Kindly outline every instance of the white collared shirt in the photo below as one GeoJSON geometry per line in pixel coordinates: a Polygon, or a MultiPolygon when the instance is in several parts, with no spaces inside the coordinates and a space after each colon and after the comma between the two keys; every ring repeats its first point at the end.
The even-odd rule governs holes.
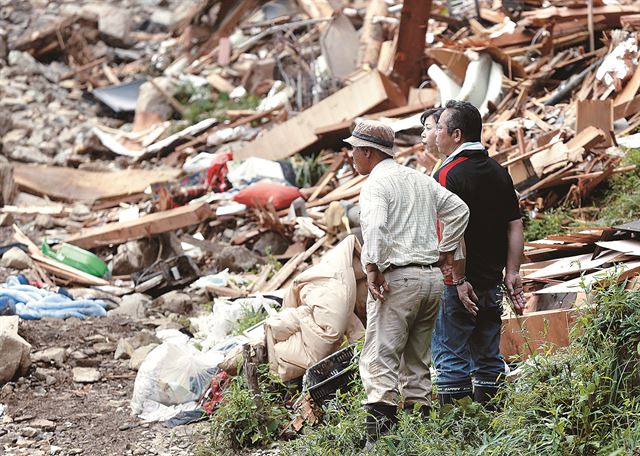
{"type": "Polygon", "coordinates": [[[439,252],[447,252],[455,250],[464,233],[468,222],[469,212],[467,206],[460,198],[437,183],[433,178],[397,163],[391,159],[386,159],[376,165],[363,185],[360,196],[362,234],[364,241],[361,257],[363,265],[375,263],[382,272],[391,265],[400,266],[411,264],[432,264],[439,260],[439,252]],[[440,246],[437,239],[436,222],[439,218],[445,225],[440,246]]]}

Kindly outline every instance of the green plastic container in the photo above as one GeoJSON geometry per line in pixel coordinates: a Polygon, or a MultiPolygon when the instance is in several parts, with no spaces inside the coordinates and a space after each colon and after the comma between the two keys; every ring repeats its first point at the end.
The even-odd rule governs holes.
{"type": "Polygon", "coordinates": [[[44,240],[42,244],[41,249],[45,255],[72,267],[98,277],[102,277],[108,272],[108,268],[105,262],[101,260],[98,256],[90,252],[75,246],[69,244],[63,243],[58,250],[53,250],[44,240]]]}

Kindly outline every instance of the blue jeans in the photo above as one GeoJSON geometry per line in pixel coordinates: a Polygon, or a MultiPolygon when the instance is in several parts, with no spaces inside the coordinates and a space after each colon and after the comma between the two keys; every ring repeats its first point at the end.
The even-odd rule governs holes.
{"type": "Polygon", "coordinates": [[[505,364],[500,353],[500,344],[502,301],[503,294],[500,285],[488,290],[475,290],[478,297],[478,314],[474,316],[468,312],[459,299],[455,286],[446,286],[432,338],[432,354],[434,366],[437,372],[436,382],[439,394],[472,394],[473,385],[486,386],[497,386],[502,379],[505,369],[505,364]]]}

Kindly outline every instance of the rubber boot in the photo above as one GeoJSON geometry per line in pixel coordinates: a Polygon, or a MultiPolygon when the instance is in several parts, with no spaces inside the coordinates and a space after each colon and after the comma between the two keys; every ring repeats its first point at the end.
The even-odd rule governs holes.
{"type": "Polygon", "coordinates": [[[405,412],[411,414],[415,413],[419,413],[423,419],[429,419],[432,408],[430,405],[425,404],[421,403],[417,411],[416,410],[416,403],[411,403],[409,404],[405,404],[403,408],[405,412]]]}
{"type": "Polygon", "coordinates": [[[375,443],[381,436],[389,434],[390,430],[398,422],[397,413],[397,406],[384,403],[375,403],[371,404],[367,404],[365,407],[367,414],[365,423],[367,435],[367,443],[364,450],[367,451],[373,447],[375,443]]]}
{"type": "Polygon", "coordinates": [[[445,394],[439,393],[438,395],[438,399],[440,403],[441,407],[447,404],[453,404],[453,403],[467,397],[471,398],[471,392],[461,392],[459,393],[443,393],[445,394]]]}
{"type": "Polygon", "coordinates": [[[479,385],[475,384],[474,387],[474,401],[484,405],[487,410],[492,411],[496,411],[498,407],[496,403],[491,401],[496,395],[500,389],[500,385],[496,384],[490,386],[488,385],[479,385]]]}

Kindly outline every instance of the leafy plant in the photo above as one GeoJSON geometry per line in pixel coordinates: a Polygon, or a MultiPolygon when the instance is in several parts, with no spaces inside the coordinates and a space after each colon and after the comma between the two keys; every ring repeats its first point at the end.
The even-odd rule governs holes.
{"type": "MultiPolygon", "coordinates": [[[[506,385],[499,398],[500,412],[488,412],[481,406],[469,401],[440,409],[437,417],[434,411],[429,419],[402,413],[394,434],[382,438],[370,454],[391,456],[396,454],[481,456],[532,455],[637,455],[640,450],[640,291],[624,291],[624,283],[598,289],[593,306],[582,311],[572,333],[572,341],[569,347],[555,352],[536,355],[523,365],[523,372],[516,382],[506,385]]],[[[364,415],[360,404],[363,394],[361,388],[357,394],[341,396],[327,411],[325,423],[314,429],[307,429],[299,439],[283,444],[282,455],[356,454],[364,433],[364,415]]]]}
{"type": "Polygon", "coordinates": [[[309,156],[304,156],[300,154],[295,154],[290,160],[295,172],[296,180],[296,184],[299,188],[308,187],[315,185],[324,173],[328,167],[328,166],[320,162],[320,154],[316,154],[309,156]]]}
{"type": "Polygon", "coordinates": [[[233,335],[241,335],[245,331],[258,323],[262,321],[266,318],[266,314],[262,308],[255,310],[252,306],[248,305],[247,306],[243,306],[242,310],[241,315],[236,324],[235,328],[232,332],[233,335]]]}
{"type": "Polygon", "coordinates": [[[174,97],[185,106],[186,111],[183,118],[193,124],[208,118],[214,117],[221,121],[228,120],[227,110],[235,109],[239,110],[244,109],[255,109],[259,103],[259,98],[255,95],[250,94],[236,99],[231,99],[227,93],[212,93],[211,89],[208,85],[200,86],[194,86],[191,82],[186,82],[178,86],[174,97]]]}
{"type": "Polygon", "coordinates": [[[278,438],[281,429],[290,419],[289,413],[283,404],[282,386],[281,382],[277,381],[269,374],[267,365],[260,367],[259,374],[260,395],[256,398],[249,388],[244,375],[239,375],[233,378],[224,393],[222,402],[212,415],[209,422],[210,430],[208,445],[200,448],[198,455],[231,455],[242,449],[268,445],[278,438]]]}
{"type": "Polygon", "coordinates": [[[607,225],[614,225],[631,221],[640,217],[640,149],[629,149],[621,162],[620,166],[626,166],[635,165],[637,169],[612,176],[609,181],[609,187],[605,194],[600,215],[600,222],[607,225]]]}
{"type": "Polygon", "coordinates": [[[524,235],[526,241],[530,241],[542,239],[549,235],[562,233],[566,230],[562,227],[574,222],[569,211],[565,208],[556,208],[548,211],[543,214],[542,217],[530,220],[525,219],[525,224],[524,235]]]}

